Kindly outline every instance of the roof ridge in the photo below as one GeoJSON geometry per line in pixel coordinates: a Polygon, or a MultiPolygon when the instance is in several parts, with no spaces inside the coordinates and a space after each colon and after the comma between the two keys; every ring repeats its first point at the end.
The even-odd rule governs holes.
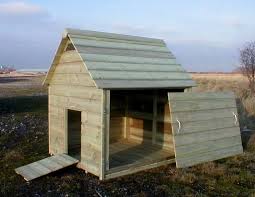
{"type": "Polygon", "coordinates": [[[67,35],[80,35],[98,37],[116,39],[131,40],[147,42],[156,43],[160,43],[165,44],[164,40],[159,38],[151,38],[147,37],[130,35],[117,33],[113,33],[97,31],[85,30],[69,28],[66,28],[64,32],[63,37],[67,37],[67,35]]]}

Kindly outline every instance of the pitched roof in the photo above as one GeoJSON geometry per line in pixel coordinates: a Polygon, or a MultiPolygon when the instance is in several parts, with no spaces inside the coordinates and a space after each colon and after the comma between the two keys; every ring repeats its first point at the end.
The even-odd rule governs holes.
{"type": "MultiPolygon", "coordinates": [[[[98,88],[108,89],[121,88],[167,88],[190,87],[196,85],[189,74],[176,62],[176,58],[174,56],[168,49],[164,41],[159,39],[148,38],[108,33],[71,29],[66,29],[63,35],[63,39],[62,41],[69,38],[80,55],[93,80],[98,88]]],[[[46,77],[45,84],[49,83],[48,77],[46,77]]],[[[60,53],[61,49],[57,52],[60,53]]]]}

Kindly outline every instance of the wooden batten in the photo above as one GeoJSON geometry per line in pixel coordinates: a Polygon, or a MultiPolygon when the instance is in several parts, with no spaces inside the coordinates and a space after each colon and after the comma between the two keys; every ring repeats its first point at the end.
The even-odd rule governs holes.
{"type": "Polygon", "coordinates": [[[175,163],[175,159],[169,159],[167,160],[166,160],[158,162],[154,163],[156,162],[141,165],[139,166],[134,165],[130,166],[124,166],[117,171],[109,172],[105,177],[106,180],[112,179],[121,176],[123,176],[135,173],[141,171],[151,169],[157,167],[164,166],[162,165],[167,165],[173,163],[175,163]]]}
{"type": "Polygon", "coordinates": [[[110,92],[109,90],[105,90],[103,91],[102,104],[102,132],[102,139],[101,143],[102,147],[101,152],[101,167],[100,180],[106,179],[105,178],[106,171],[110,170],[109,169],[109,144],[110,140],[109,136],[110,124],[110,92]]]}

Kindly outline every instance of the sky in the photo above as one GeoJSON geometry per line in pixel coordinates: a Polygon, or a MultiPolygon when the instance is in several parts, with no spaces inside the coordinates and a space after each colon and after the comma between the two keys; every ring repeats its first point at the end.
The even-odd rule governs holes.
{"type": "Polygon", "coordinates": [[[12,65],[19,69],[45,69],[49,68],[65,27],[107,32],[118,33],[164,39],[170,49],[177,58],[177,61],[183,65],[186,70],[191,71],[232,71],[239,65],[239,50],[246,42],[255,40],[255,0],[215,0],[211,1],[207,0],[124,0],[109,0],[105,1],[101,0],[77,0],[73,1],[61,0],[0,0],[0,65],[12,65]]]}

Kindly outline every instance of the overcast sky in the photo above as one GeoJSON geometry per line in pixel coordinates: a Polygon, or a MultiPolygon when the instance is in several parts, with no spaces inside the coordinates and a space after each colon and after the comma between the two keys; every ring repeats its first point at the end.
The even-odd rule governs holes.
{"type": "Polygon", "coordinates": [[[23,69],[40,68],[45,69],[49,67],[57,47],[60,41],[63,30],[67,27],[127,34],[160,38],[164,39],[167,43],[169,48],[175,55],[180,63],[189,71],[232,71],[238,64],[238,50],[244,43],[251,40],[255,40],[255,0],[215,0],[211,1],[201,0],[171,0],[109,0],[105,1],[93,0],[89,1],[79,0],[72,1],[62,0],[26,0],[20,1],[0,0],[0,64],[14,65],[17,69],[23,69]]]}

